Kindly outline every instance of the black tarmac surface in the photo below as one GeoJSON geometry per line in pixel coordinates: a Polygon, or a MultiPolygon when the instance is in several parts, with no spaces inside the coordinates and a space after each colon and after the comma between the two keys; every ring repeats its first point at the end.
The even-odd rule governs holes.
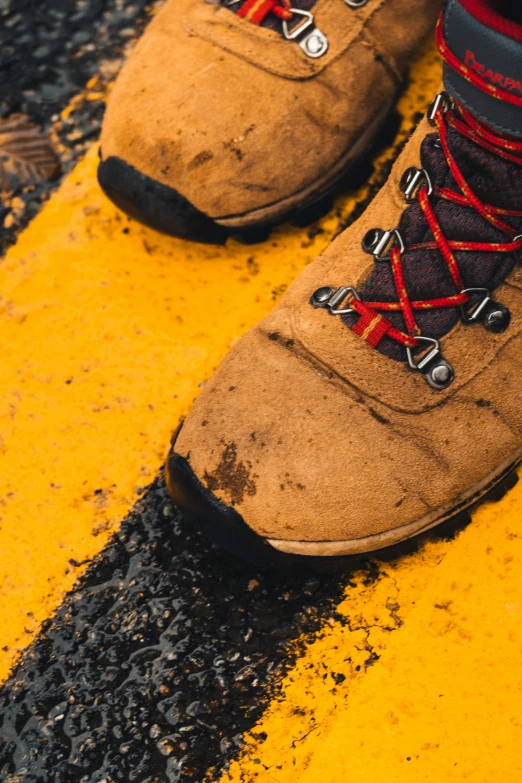
{"type": "MultiPolygon", "coordinates": [[[[287,575],[258,569],[216,550],[178,518],[161,479],[157,480],[51,621],[47,623],[10,680],[0,692],[0,780],[9,783],[122,783],[168,783],[202,780],[206,772],[218,772],[241,748],[241,733],[253,727],[285,671],[296,657],[296,646],[289,652],[289,643],[301,635],[313,635],[329,617],[336,618],[335,606],[349,578],[308,574],[287,575]]],[[[368,579],[378,578],[378,567],[367,562],[368,579]]]]}
{"type": "MultiPolygon", "coordinates": [[[[98,136],[105,107],[104,95],[108,84],[115,78],[126,52],[149,20],[151,13],[163,0],[23,0],[0,0],[0,119],[22,113],[51,136],[61,161],[63,173],[68,172],[98,136]],[[99,93],[99,98],[82,98],[86,85],[96,76],[96,86],[90,93],[99,93]],[[61,117],[61,112],[78,96],[77,105],[66,119],[61,117]]],[[[58,182],[48,182],[19,190],[0,200],[0,257],[37,212],[58,182]]]]}

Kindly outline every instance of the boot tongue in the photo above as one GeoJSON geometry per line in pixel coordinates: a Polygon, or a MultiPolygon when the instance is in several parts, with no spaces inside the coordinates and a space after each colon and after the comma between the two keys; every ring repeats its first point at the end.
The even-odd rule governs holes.
{"type": "MultiPolygon", "coordinates": [[[[444,15],[444,37],[451,51],[474,72],[489,83],[522,98],[522,26],[501,15],[503,6],[499,0],[449,0],[444,15]]],[[[522,107],[513,105],[480,90],[445,63],[444,68],[444,83],[447,91],[478,118],[499,132],[522,139],[522,107]]]]}

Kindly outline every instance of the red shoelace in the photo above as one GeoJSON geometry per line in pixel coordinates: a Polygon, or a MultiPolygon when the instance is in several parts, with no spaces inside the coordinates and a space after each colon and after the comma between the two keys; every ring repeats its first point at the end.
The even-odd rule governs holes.
{"type": "MultiPolygon", "coordinates": [[[[446,93],[440,93],[427,114],[430,122],[438,131],[441,147],[449,169],[458,187],[458,191],[445,187],[434,187],[426,170],[412,168],[405,174],[414,178],[403,183],[408,201],[417,201],[433,236],[433,241],[406,246],[398,230],[368,232],[372,235],[381,232],[365,248],[380,260],[389,259],[381,253],[387,249],[398,301],[363,301],[353,287],[334,289],[327,287],[317,290],[310,301],[316,307],[327,307],[333,315],[357,314],[360,318],[349,328],[375,349],[386,336],[406,348],[410,367],[422,370],[440,356],[438,340],[422,334],[415,317],[415,312],[446,308],[460,308],[463,320],[472,321],[490,304],[497,305],[497,314],[504,320],[500,327],[490,326],[493,331],[502,331],[509,322],[509,311],[493,302],[487,289],[467,288],[454,253],[458,252],[514,254],[522,251],[522,236],[504,218],[522,216],[522,211],[501,209],[483,201],[473,192],[455,159],[448,142],[448,131],[452,129],[496,156],[522,167],[522,142],[497,132],[478,120],[462,106],[452,101],[446,93]],[[413,250],[438,250],[446,263],[455,288],[453,295],[420,300],[411,300],[405,283],[402,255],[413,250]],[[431,203],[435,199],[443,199],[474,210],[493,227],[506,236],[506,242],[481,242],[448,240],[431,203]],[[406,330],[397,329],[384,313],[401,313],[406,330]],[[418,363],[413,360],[412,351],[428,347],[428,351],[418,363]],[[477,294],[482,294],[482,301],[477,304],[477,294]]],[[[459,60],[444,41],[442,13],[437,24],[436,38],[441,55],[455,71],[482,91],[496,98],[522,107],[522,98],[488,81],[459,60]]],[[[443,388],[453,377],[451,367],[446,364],[440,385],[430,383],[436,388],[443,388]]]]}
{"type": "Polygon", "coordinates": [[[290,0],[247,0],[237,12],[237,15],[255,24],[260,24],[270,12],[274,14],[284,21],[290,21],[293,17],[290,0]]]}
{"type": "MultiPolygon", "coordinates": [[[[514,236],[514,229],[503,217],[522,217],[522,211],[500,209],[482,201],[470,188],[449,147],[447,129],[452,128],[490,152],[522,167],[522,143],[494,131],[479,121],[461,105],[451,103],[447,95],[441,93],[430,113],[430,121],[438,129],[441,145],[447,164],[461,192],[445,188],[432,188],[428,173],[422,170],[418,172],[419,178],[424,179],[424,185],[417,190],[416,198],[433,236],[434,241],[405,247],[402,243],[393,247],[390,260],[398,301],[392,302],[351,300],[350,306],[360,317],[351,329],[376,349],[385,335],[409,349],[419,348],[422,342],[422,335],[415,319],[415,311],[441,308],[466,307],[472,297],[472,291],[467,291],[454,252],[459,251],[497,253],[514,253],[522,250],[522,235],[514,236]],[[422,249],[438,249],[446,263],[456,290],[455,295],[423,300],[410,300],[405,283],[402,262],[403,252],[422,249]],[[474,210],[509,239],[503,243],[467,242],[448,240],[438,220],[432,204],[432,198],[441,198],[474,210]],[[401,312],[407,331],[398,330],[382,313],[401,312]]],[[[522,107],[522,98],[488,81],[460,60],[449,48],[444,38],[442,13],[437,23],[436,36],[438,48],[446,62],[465,79],[485,93],[514,105],[522,107]]]]}
{"type": "Polygon", "coordinates": [[[515,230],[503,217],[522,217],[522,211],[500,209],[484,202],[476,196],[468,184],[453,156],[448,143],[448,131],[450,127],[496,155],[522,166],[522,143],[493,132],[477,120],[464,107],[452,105],[448,97],[443,92],[436,101],[430,120],[439,131],[440,143],[450,170],[461,191],[459,192],[446,188],[432,187],[427,173],[420,169],[418,174],[423,175],[424,185],[417,190],[416,198],[433,236],[433,241],[407,246],[394,246],[389,257],[398,298],[397,302],[350,300],[349,307],[361,316],[351,330],[376,348],[386,335],[407,348],[414,349],[422,345],[421,332],[415,320],[415,311],[440,308],[465,307],[473,296],[467,291],[454,252],[459,251],[497,253],[514,253],[522,250],[522,236],[513,237],[515,230]],[[406,251],[438,248],[446,263],[456,290],[455,295],[422,300],[410,300],[404,279],[402,256],[406,251]],[[494,227],[508,237],[508,241],[501,243],[458,241],[447,239],[436,215],[432,203],[432,198],[442,198],[465,207],[473,208],[494,227]],[[406,331],[397,330],[381,312],[401,312],[406,326],[406,331]]]}

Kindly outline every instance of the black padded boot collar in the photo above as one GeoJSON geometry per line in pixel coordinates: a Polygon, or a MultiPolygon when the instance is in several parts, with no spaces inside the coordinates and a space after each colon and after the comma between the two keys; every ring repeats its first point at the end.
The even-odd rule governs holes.
{"type": "MultiPolygon", "coordinates": [[[[447,44],[453,53],[464,63],[488,82],[522,98],[522,43],[483,23],[473,15],[457,0],[448,0],[444,14],[444,36],[447,44]]],[[[445,89],[458,101],[478,118],[496,130],[517,138],[522,138],[522,107],[513,105],[486,93],[469,82],[445,63],[444,68],[444,79],[445,89]]]]}

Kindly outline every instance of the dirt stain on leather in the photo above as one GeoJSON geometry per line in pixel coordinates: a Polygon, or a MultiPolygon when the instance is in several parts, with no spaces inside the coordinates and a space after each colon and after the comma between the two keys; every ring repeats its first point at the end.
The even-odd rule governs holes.
{"type": "Polygon", "coordinates": [[[251,472],[252,466],[250,462],[238,461],[236,444],[223,442],[224,448],[219,463],[214,471],[204,473],[204,478],[207,488],[213,493],[217,490],[227,494],[232,505],[236,505],[242,502],[245,495],[252,496],[256,494],[256,485],[254,481],[254,477],[251,472]]]}
{"type": "Polygon", "coordinates": [[[213,159],[213,153],[209,150],[204,150],[195,156],[188,165],[188,169],[192,170],[197,168],[209,161],[213,159]]]}
{"type": "Polygon", "coordinates": [[[278,342],[279,343],[290,349],[294,347],[294,339],[290,338],[286,338],[281,335],[277,332],[271,332],[267,334],[268,339],[274,342],[278,342]]]}

